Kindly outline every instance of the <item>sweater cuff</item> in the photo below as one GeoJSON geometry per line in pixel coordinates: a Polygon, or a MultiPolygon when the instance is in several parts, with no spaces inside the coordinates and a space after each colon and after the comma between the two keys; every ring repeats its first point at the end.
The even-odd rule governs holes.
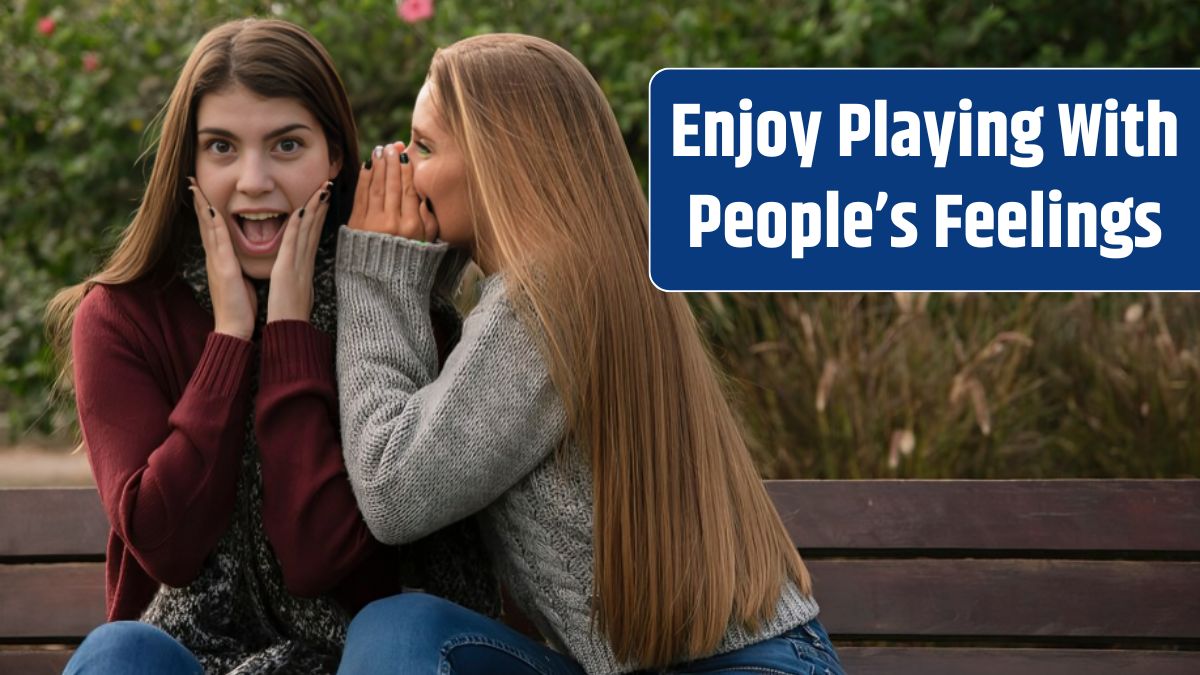
{"type": "Polygon", "coordinates": [[[339,234],[337,257],[338,269],[357,273],[386,282],[395,279],[412,282],[419,286],[431,288],[439,265],[449,248],[448,244],[421,242],[394,235],[356,230],[343,226],[339,234]]]}
{"type": "Polygon", "coordinates": [[[263,384],[294,381],[304,379],[314,379],[333,382],[335,377],[334,371],[333,340],[306,320],[280,320],[267,323],[262,332],[261,378],[263,384]]]}
{"type": "Polygon", "coordinates": [[[205,346],[198,364],[192,376],[192,385],[219,396],[228,397],[235,395],[244,382],[254,345],[249,341],[214,331],[208,334],[205,346]]]}

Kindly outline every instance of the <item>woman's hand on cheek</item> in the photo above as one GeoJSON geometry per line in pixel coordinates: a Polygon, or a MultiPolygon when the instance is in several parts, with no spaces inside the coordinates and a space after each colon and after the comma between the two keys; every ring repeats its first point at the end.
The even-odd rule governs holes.
{"type": "Polygon", "coordinates": [[[390,234],[420,241],[433,241],[436,237],[436,224],[429,226],[422,216],[420,199],[414,189],[412,167],[404,153],[405,147],[403,143],[394,143],[375,150],[372,157],[372,167],[361,171],[352,215],[348,228],[390,234]]]}
{"type": "Polygon", "coordinates": [[[272,268],[268,299],[267,322],[286,320],[310,321],[313,302],[313,281],[315,257],[328,208],[332,182],[325,182],[306,202],[303,206],[291,215],[286,225],[278,254],[272,268]]]}
{"type": "Polygon", "coordinates": [[[206,267],[215,323],[213,331],[247,340],[253,335],[257,307],[257,298],[250,280],[244,276],[235,252],[228,228],[223,219],[200,189],[194,178],[188,177],[206,260],[206,267]]]}

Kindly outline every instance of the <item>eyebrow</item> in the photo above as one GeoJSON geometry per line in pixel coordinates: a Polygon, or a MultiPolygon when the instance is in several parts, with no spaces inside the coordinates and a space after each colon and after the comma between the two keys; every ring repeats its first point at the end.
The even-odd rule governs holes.
{"type": "MultiPolygon", "coordinates": [[[[298,129],[302,129],[312,131],[310,127],[301,123],[294,123],[279,128],[268,133],[264,138],[269,139],[277,137],[298,129]]],[[[238,136],[232,132],[224,129],[211,127],[206,127],[197,131],[197,135],[208,134],[226,137],[236,140],[240,140],[238,136]]]]}

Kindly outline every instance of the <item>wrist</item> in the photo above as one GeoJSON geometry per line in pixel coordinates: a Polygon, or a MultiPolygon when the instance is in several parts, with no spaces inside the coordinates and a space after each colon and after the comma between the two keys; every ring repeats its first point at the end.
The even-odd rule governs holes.
{"type": "Polygon", "coordinates": [[[218,325],[214,329],[214,333],[236,338],[245,341],[250,341],[253,334],[253,330],[252,328],[248,330],[232,327],[227,327],[218,325]]]}
{"type": "Polygon", "coordinates": [[[268,306],[266,321],[268,323],[280,321],[298,321],[309,322],[311,317],[311,304],[304,308],[285,306],[268,306]]]}

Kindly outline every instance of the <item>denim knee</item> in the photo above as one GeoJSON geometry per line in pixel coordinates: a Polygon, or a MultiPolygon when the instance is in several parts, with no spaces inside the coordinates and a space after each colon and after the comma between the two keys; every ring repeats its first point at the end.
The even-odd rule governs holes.
{"type": "Polygon", "coordinates": [[[93,630],[80,645],[68,663],[63,675],[137,675],[157,673],[203,674],[203,668],[187,648],[163,631],[151,625],[136,621],[121,621],[105,624],[93,630]]]}
{"type": "Polygon", "coordinates": [[[447,600],[423,593],[405,593],[374,601],[362,609],[350,623],[340,673],[377,673],[430,672],[438,666],[442,646],[450,635],[462,628],[461,614],[468,611],[447,600]]]}
{"type": "Polygon", "coordinates": [[[403,626],[405,637],[419,642],[431,640],[440,645],[442,636],[450,629],[461,625],[461,615],[469,612],[449,601],[436,596],[418,592],[408,592],[374,601],[362,609],[350,623],[349,633],[366,633],[376,637],[395,632],[398,626],[403,626]]]}

